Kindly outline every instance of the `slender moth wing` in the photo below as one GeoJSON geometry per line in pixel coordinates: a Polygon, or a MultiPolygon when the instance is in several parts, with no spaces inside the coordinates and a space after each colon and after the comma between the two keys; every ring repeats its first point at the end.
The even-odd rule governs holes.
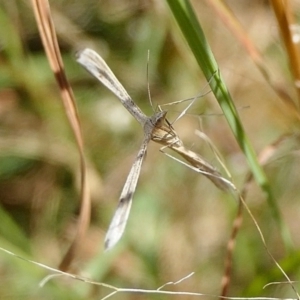
{"type": "Polygon", "coordinates": [[[142,163],[146,153],[148,143],[150,140],[150,135],[145,135],[142,145],[134,162],[127,178],[120,197],[118,205],[112,220],[105,238],[105,249],[107,250],[112,248],[119,240],[122,236],[126,226],[132,203],[133,194],[134,194],[137,184],[141,169],[142,163]]]}
{"type": "Polygon", "coordinates": [[[82,66],[112,92],[118,97],[123,105],[143,127],[144,123],[145,124],[147,117],[134,102],[127,92],[123,86],[119,81],[106,63],[99,54],[94,51],[87,48],[77,53],[76,58],[77,62],[82,66]]]}
{"type": "Polygon", "coordinates": [[[141,169],[142,163],[146,153],[148,143],[151,139],[154,128],[164,121],[166,112],[159,111],[150,117],[147,117],[133,101],[125,89],[102,58],[94,51],[90,49],[85,49],[77,54],[77,62],[81,65],[105,86],[117,96],[123,105],[135,118],[142,126],[144,131],[144,139],[137,156],[132,166],[122,191],[117,208],[114,215],[105,238],[105,249],[107,250],[113,247],[119,240],[122,236],[126,226],[132,203],[132,199],[136,188],[141,169]]]}

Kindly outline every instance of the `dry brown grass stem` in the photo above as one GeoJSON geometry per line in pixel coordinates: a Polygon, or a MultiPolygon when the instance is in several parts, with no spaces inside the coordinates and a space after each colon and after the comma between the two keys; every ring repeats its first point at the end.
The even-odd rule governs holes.
{"type": "Polygon", "coordinates": [[[300,97],[300,57],[299,48],[297,44],[293,40],[291,29],[293,24],[294,24],[293,19],[294,19],[291,6],[290,1],[275,0],[271,0],[270,2],[273,8],[277,21],[278,25],[282,38],[284,44],[286,49],[289,60],[289,65],[294,81],[294,86],[297,92],[298,100],[298,107],[299,109],[300,97]]]}
{"type": "Polygon", "coordinates": [[[91,209],[90,196],[87,179],[87,168],[84,153],[83,140],[81,132],[81,127],[76,107],[74,96],[70,85],[65,74],[64,67],[57,40],[56,33],[51,16],[49,4],[47,0],[32,0],[32,6],[34,10],[36,20],[48,60],[61,92],[61,97],[68,120],[73,132],[79,153],[80,161],[81,187],[81,205],[79,218],[77,226],[77,232],[73,242],[63,259],[59,267],[60,269],[64,271],[68,270],[78,251],[80,244],[81,244],[90,221],[90,211],[91,209]]]}
{"type": "MultiPolygon", "coordinates": [[[[249,36],[247,30],[245,30],[240,22],[224,1],[220,0],[207,0],[207,2],[216,12],[220,19],[236,38],[244,48],[247,53],[259,70],[266,81],[283,102],[289,114],[299,120],[300,116],[296,105],[288,89],[274,80],[273,75],[268,66],[263,56],[255,44],[249,36]]],[[[271,2],[276,15],[279,27],[290,58],[290,65],[295,81],[295,87],[298,93],[298,98],[300,95],[299,91],[300,87],[299,85],[300,71],[300,59],[299,50],[296,44],[292,40],[290,29],[292,22],[292,15],[289,6],[286,6],[289,1],[273,0],[271,2]]]]}

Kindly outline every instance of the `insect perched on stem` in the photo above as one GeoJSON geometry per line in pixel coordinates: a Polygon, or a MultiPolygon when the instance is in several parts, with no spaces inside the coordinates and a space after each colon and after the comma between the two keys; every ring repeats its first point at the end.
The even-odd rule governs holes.
{"type": "Polygon", "coordinates": [[[147,150],[147,146],[150,140],[158,143],[173,150],[186,160],[189,164],[183,163],[186,165],[208,177],[216,186],[223,190],[227,190],[229,186],[232,187],[231,182],[221,176],[219,172],[199,155],[190,150],[187,150],[170,123],[165,119],[166,115],[166,111],[160,111],[156,112],[150,117],[146,116],[135,103],[122,85],[102,58],[94,51],[90,49],[85,49],[77,54],[77,62],[80,64],[90,73],[118,97],[123,105],[141,125],[144,131],[144,138],[141,146],[127,178],[120,196],[118,205],[106,235],[105,240],[105,249],[107,250],[113,247],[119,240],[124,232],[130,211],[133,195],[135,191],[140,173],[143,160],[147,150]]]}

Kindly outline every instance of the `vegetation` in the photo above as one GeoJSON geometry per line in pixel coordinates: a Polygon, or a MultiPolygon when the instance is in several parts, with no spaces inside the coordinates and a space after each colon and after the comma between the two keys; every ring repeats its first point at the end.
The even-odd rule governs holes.
{"type": "MultiPolygon", "coordinates": [[[[299,5],[297,1],[241,1],[206,0],[189,2],[184,0],[162,1],[50,1],[50,7],[67,77],[75,96],[80,129],[84,143],[84,156],[91,202],[91,219],[87,229],[78,221],[82,213],[81,171],[79,145],[69,121],[70,114],[49,64],[41,39],[32,6],[29,2],[16,0],[0,2],[0,217],[0,299],[101,299],[112,292],[110,288],[80,281],[66,276],[53,277],[39,287],[43,279],[56,272],[35,263],[61,269],[97,282],[125,288],[155,290],[168,282],[175,282],[194,272],[192,276],[175,285],[167,285],[163,291],[202,293],[209,299],[221,294],[234,297],[261,297],[294,298],[298,297],[289,283],[264,286],[269,283],[288,281],[273,259],[275,259],[291,280],[298,280],[300,272],[299,210],[297,201],[300,194],[298,178],[300,52],[299,5]],[[199,154],[233,182],[240,193],[223,192],[202,175],[163,154],[157,144],[150,142],[125,233],[118,245],[108,252],[103,252],[103,241],[127,175],[142,141],[143,130],[116,98],[76,63],[75,52],[86,47],[94,48],[103,57],[137,104],[149,117],[158,106],[168,110],[167,117],[171,123],[186,108],[189,102],[164,107],[168,103],[201,95],[183,117],[172,125],[186,147],[199,154]],[[223,169],[214,151],[195,131],[204,132],[221,155],[230,177],[223,169]],[[78,242],[74,257],[66,255],[74,240],[78,242]],[[150,86],[153,109],[148,99],[147,82],[150,86]],[[62,259],[68,257],[71,263],[62,266],[62,259]],[[78,239],[80,229],[85,233],[78,239]]],[[[173,295],[123,292],[114,295],[112,299],[195,298],[195,295],[173,295]]]]}

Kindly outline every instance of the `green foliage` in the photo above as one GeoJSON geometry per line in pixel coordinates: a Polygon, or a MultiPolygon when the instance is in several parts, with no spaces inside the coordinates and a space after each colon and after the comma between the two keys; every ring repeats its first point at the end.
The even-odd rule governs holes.
{"type": "MultiPolygon", "coordinates": [[[[150,116],[153,112],[147,97],[147,50],[150,50],[149,79],[152,101],[155,106],[204,93],[208,81],[213,92],[197,100],[187,115],[173,125],[185,144],[221,170],[217,160],[209,147],[194,134],[196,128],[204,131],[220,151],[237,187],[243,189],[248,168],[252,171],[258,184],[249,181],[246,200],[264,235],[270,251],[292,279],[298,279],[300,273],[298,221],[299,215],[298,153],[294,151],[299,145],[297,131],[299,126],[231,31],[225,27],[212,5],[215,1],[194,1],[193,6],[187,1],[177,0],[150,2],[118,1],[88,1],[52,1],[51,6],[68,76],[76,97],[84,137],[92,198],[92,219],[85,242],[71,272],[81,274],[94,280],[122,287],[155,289],[167,282],[179,280],[194,271],[193,276],[179,284],[164,288],[176,291],[189,291],[216,295],[220,293],[220,284],[224,269],[224,258],[237,206],[231,196],[219,190],[205,178],[159,152],[159,147],[151,142],[142,171],[125,235],[117,247],[108,253],[103,253],[103,239],[126,177],[142,140],[142,130],[114,97],[84,72],[75,62],[74,53],[78,48],[91,47],[101,54],[142,110],[150,116]],[[258,164],[253,148],[259,153],[269,145],[275,153],[267,165],[258,164]],[[272,196],[266,198],[261,188],[272,196]],[[279,142],[284,133],[288,137],[279,142]]],[[[21,1],[4,1],[0,5],[0,176],[0,247],[8,250],[23,258],[57,267],[75,234],[79,206],[78,173],[78,155],[55,82],[42,47],[30,6],[21,1]]],[[[40,288],[40,281],[52,272],[1,251],[0,256],[0,299],[102,299],[110,290],[60,276],[52,279],[40,288]]],[[[244,221],[237,239],[233,258],[232,283],[229,295],[243,297],[266,296],[295,297],[288,285],[270,286],[263,290],[264,284],[285,279],[268,256],[257,230],[248,214],[244,212],[244,221]]],[[[252,41],[259,47],[266,63],[284,93],[292,95],[292,85],[278,36],[265,29],[277,27],[270,7],[259,1],[233,3],[232,9],[248,31],[252,41]]],[[[173,298],[175,296],[122,293],[113,297],[123,299],[173,298]]],[[[184,103],[179,106],[171,106],[167,116],[171,122],[186,107],[184,103]]]]}

